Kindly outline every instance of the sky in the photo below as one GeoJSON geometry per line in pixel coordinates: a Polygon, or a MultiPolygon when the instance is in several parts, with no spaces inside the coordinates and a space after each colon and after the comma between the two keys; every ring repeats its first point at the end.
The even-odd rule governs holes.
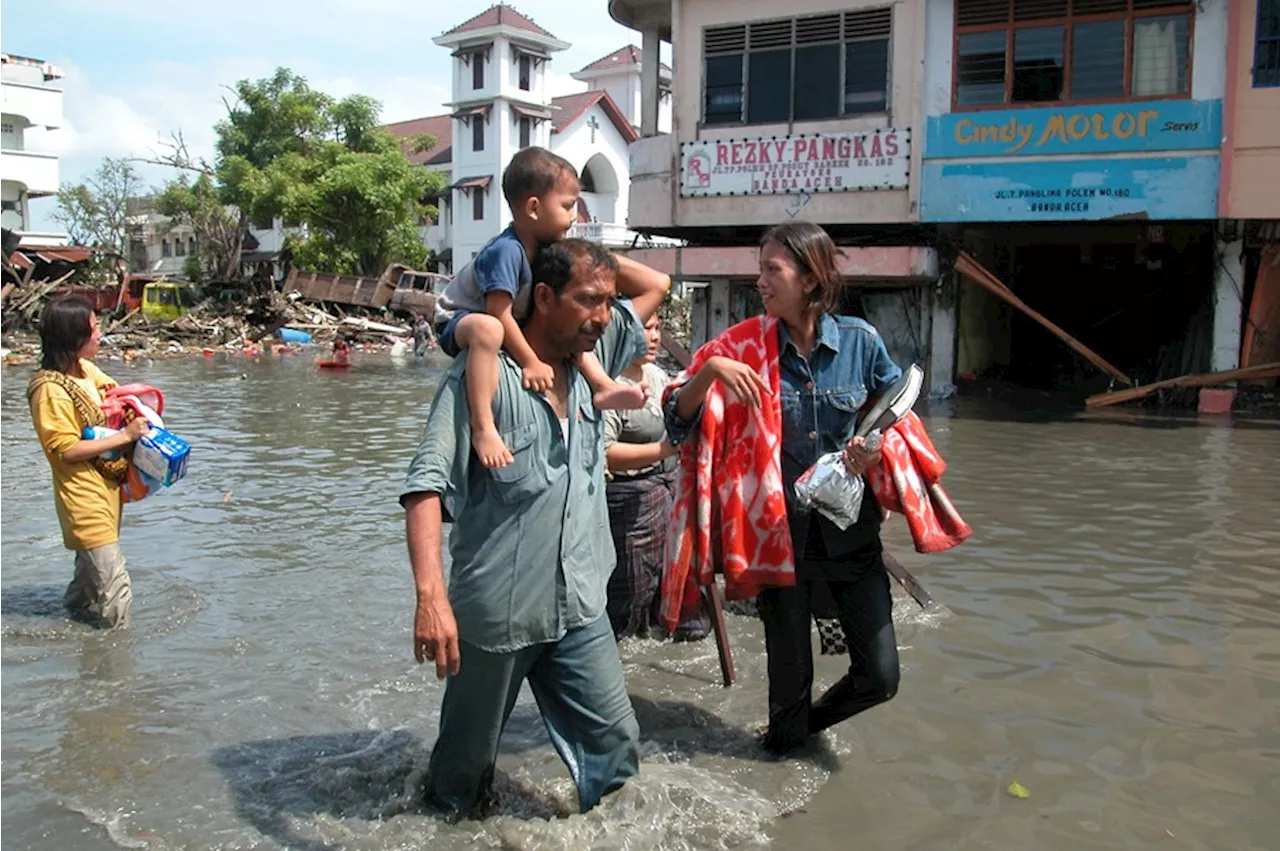
{"type": "MultiPolygon", "coordinates": [[[[491,0],[221,0],[217,3],[149,0],[10,0],[0,7],[0,51],[52,62],[63,70],[64,124],[44,142],[27,143],[59,152],[62,184],[81,182],[106,157],[148,157],[180,129],[194,154],[212,154],[213,124],[224,114],[225,89],[239,79],[264,77],[281,65],[303,75],[314,88],[336,96],[363,93],[381,101],[383,121],[392,122],[444,112],[450,93],[450,52],[430,40],[492,6],[491,0]]],[[[549,83],[552,97],[586,89],[569,74],[629,43],[639,44],[639,34],[614,22],[607,13],[607,0],[513,0],[512,6],[572,47],[554,56],[549,83]]],[[[32,200],[35,229],[54,229],[55,198],[32,200]]],[[[148,184],[161,185],[170,173],[161,167],[137,166],[148,184]]]]}

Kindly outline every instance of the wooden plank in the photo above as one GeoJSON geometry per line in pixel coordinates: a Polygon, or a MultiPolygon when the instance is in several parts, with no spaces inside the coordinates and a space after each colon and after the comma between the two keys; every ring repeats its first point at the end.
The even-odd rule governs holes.
{"type": "Polygon", "coordinates": [[[718,583],[714,581],[702,589],[711,611],[713,631],[717,646],[722,674],[723,687],[730,687],[736,680],[736,673],[728,637],[722,599],[718,583]]]}
{"type": "Polygon", "coordinates": [[[953,267],[971,280],[1024,313],[1039,323],[1100,370],[1129,385],[1136,383],[1131,378],[1048,319],[1027,305],[1006,286],[967,253],[961,252],[953,267]]]}
{"type": "Polygon", "coordinates": [[[672,335],[663,327],[661,343],[663,347],[676,361],[682,369],[687,368],[691,361],[691,353],[672,335]]]}
{"type": "Polygon", "coordinates": [[[1199,387],[1245,379],[1259,379],[1280,376],[1280,362],[1211,373],[1186,375],[1155,382],[1151,384],[1091,396],[1086,399],[1086,407],[1092,409],[1134,400],[1144,397],[1158,390],[1175,387],[1199,387]]]}
{"type": "Polygon", "coordinates": [[[886,552],[882,552],[882,560],[888,572],[921,607],[927,609],[934,605],[934,600],[902,563],[886,552]]]}

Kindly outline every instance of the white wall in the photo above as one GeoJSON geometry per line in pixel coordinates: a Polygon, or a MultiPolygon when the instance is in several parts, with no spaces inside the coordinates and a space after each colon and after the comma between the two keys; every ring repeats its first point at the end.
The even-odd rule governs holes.
{"type": "Polygon", "coordinates": [[[5,202],[5,206],[16,205],[16,210],[5,209],[1,217],[4,228],[15,230],[26,230],[26,200],[25,193],[20,185],[12,181],[4,181],[0,189],[0,197],[5,202]]]}
{"type": "MultiPolygon", "coordinates": [[[[633,65],[591,78],[586,82],[590,90],[606,90],[633,126],[639,127],[641,122],[642,100],[641,70],[633,65]]],[[[660,99],[658,129],[662,134],[671,132],[672,108],[672,94],[668,92],[660,99]]]]}
{"type": "Polygon", "coordinates": [[[597,154],[603,155],[613,170],[618,186],[617,196],[614,200],[611,216],[607,217],[588,201],[592,213],[599,221],[621,223],[626,222],[626,213],[629,200],[629,167],[628,144],[603,110],[597,105],[587,110],[571,124],[553,137],[553,151],[571,162],[581,174],[590,159],[597,154]],[[595,143],[591,142],[591,129],[587,122],[593,115],[598,125],[595,143]]]}
{"type": "Polygon", "coordinates": [[[12,115],[5,113],[0,119],[5,127],[0,135],[0,149],[21,151],[24,147],[24,141],[23,137],[26,124],[24,117],[12,115]]]}

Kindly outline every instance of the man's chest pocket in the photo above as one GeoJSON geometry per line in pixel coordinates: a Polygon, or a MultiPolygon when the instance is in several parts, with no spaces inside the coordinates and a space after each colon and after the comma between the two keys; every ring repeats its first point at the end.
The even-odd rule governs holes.
{"type": "Polygon", "coordinates": [[[500,432],[502,438],[513,457],[512,463],[504,467],[489,469],[490,490],[499,501],[508,505],[518,504],[536,496],[548,487],[545,459],[536,442],[537,434],[536,424],[530,423],[500,432]]]}
{"type": "Polygon", "coordinates": [[[602,413],[588,400],[579,406],[577,423],[580,461],[584,470],[594,470],[600,462],[602,447],[602,413]]]}

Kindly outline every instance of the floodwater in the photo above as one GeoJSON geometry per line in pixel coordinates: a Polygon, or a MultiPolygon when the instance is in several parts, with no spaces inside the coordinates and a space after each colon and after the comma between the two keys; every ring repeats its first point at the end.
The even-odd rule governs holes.
{"type": "MultiPolygon", "coordinates": [[[[30,431],[24,398],[27,369],[5,369],[2,388],[3,831],[5,848],[56,849],[690,849],[760,847],[819,849],[1275,849],[1280,829],[1280,535],[1280,430],[1275,422],[1161,417],[1133,413],[1036,415],[986,399],[964,399],[928,411],[927,424],[951,468],[944,482],[976,535],[951,553],[922,556],[911,550],[901,517],[887,524],[886,541],[943,606],[928,614],[895,590],[904,678],[898,698],[837,728],[795,759],[768,762],[752,743],[767,708],[759,624],[744,615],[729,618],[741,682],[721,688],[714,643],[627,642],[620,648],[644,736],[642,774],[592,813],[575,815],[572,789],[526,694],[514,712],[500,759],[500,814],[450,826],[421,811],[417,794],[435,732],[442,686],[411,658],[412,589],[396,495],[441,365],[359,354],[350,374],[319,372],[305,355],[254,363],[237,357],[103,366],[121,381],[145,380],[166,390],[168,423],[195,446],[188,480],[127,510],[123,540],[135,586],[134,630],[104,635],[64,620],[58,600],[72,569],[53,515],[49,474],[30,431]],[[1016,780],[1030,797],[1006,791],[1016,780]]],[[[839,661],[820,659],[820,685],[840,676],[839,661]]]]}

